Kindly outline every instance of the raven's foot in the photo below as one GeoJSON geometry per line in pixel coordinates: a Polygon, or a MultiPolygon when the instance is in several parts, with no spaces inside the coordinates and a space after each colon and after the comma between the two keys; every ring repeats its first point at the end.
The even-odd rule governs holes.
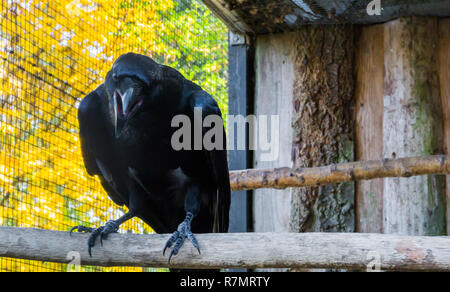
{"type": "Polygon", "coordinates": [[[92,257],[92,248],[95,244],[96,238],[100,236],[100,241],[102,246],[103,244],[103,239],[107,238],[109,234],[113,233],[117,233],[118,228],[119,230],[119,225],[114,221],[108,221],[105,225],[95,229],[83,226],[76,226],[71,229],[70,233],[72,233],[75,229],[79,232],[84,232],[91,233],[91,234],[88,240],[88,251],[90,256],[92,257]]]}
{"type": "Polygon", "coordinates": [[[173,255],[177,255],[184,242],[187,237],[188,239],[198,251],[200,255],[199,245],[195,237],[191,231],[191,221],[193,217],[192,213],[188,212],[185,220],[178,226],[177,231],[174,232],[167,242],[165,246],[163,252],[164,256],[166,249],[171,247],[174,243],[175,244],[169,256],[168,263],[170,263],[170,260],[173,255]]]}

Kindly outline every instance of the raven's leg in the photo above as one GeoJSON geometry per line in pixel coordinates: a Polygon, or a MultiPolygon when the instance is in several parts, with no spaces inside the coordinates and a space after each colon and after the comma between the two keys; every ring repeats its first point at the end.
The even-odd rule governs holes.
{"type": "Polygon", "coordinates": [[[108,221],[105,225],[95,229],[82,226],[76,226],[71,229],[70,234],[75,230],[78,230],[78,232],[87,232],[91,233],[91,234],[88,240],[88,251],[90,256],[92,256],[91,252],[92,248],[95,244],[95,241],[98,236],[100,236],[100,241],[103,245],[102,240],[107,238],[110,233],[116,233],[120,226],[122,224],[135,216],[135,212],[131,211],[116,220],[112,220],[108,221]]]}
{"type": "Polygon", "coordinates": [[[191,231],[191,222],[198,213],[200,209],[200,195],[198,187],[192,184],[187,190],[185,201],[185,205],[186,217],[184,221],[179,225],[177,229],[172,235],[167,242],[165,246],[163,252],[164,256],[166,249],[174,245],[174,246],[169,256],[168,262],[170,263],[170,260],[173,255],[177,255],[184,242],[187,237],[188,239],[198,251],[200,253],[199,245],[195,237],[191,231]]]}

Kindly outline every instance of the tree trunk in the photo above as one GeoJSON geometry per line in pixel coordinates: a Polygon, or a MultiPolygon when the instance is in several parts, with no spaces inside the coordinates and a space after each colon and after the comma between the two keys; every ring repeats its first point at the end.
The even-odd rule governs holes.
{"type": "MultiPolygon", "coordinates": [[[[309,26],[300,28],[293,40],[297,46],[294,59],[294,71],[295,75],[293,104],[294,108],[293,119],[293,155],[294,167],[312,167],[350,161],[354,160],[353,148],[354,108],[354,27],[343,25],[329,25],[325,26],[309,26]]],[[[290,229],[295,232],[316,231],[343,231],[350,232],[354,230],[354,182],[332,185],[294,189],[292,193],[290,229]]]]}

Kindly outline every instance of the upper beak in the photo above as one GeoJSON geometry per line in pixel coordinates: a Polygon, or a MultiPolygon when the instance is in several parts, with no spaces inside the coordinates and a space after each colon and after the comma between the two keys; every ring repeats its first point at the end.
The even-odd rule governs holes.
{"type": "Polygon", "coordinates": [[[115,120],[114,118],[115,130],[115,138],[119,138],[124,127],[126,123],[128,112],[129,103],[133,94],[133,87],[129,88],[123,93],[118,89],[114,91],[113,100],[114,110],[115,120]]]}
{"type": "Polygon", "coordinates": [[[118,88],[115,92],[116,96],[120,97],[120,99],[122,107],[123,112],[122,113],[125,117],[127,114],[129,109],[128,109],[130,101],[134,91],[133,87],[130,87],[123,93],[122,94],[118,88]]]}

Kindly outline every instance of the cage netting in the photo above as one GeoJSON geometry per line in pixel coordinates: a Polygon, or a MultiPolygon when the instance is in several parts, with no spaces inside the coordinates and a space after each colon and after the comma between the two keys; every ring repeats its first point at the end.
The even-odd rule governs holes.
{"type": "MultiPolygon", "coordinates": [[[[100,226],[108,220],[117,218],[127,210],[113,204],[102,188],[98,179],[87,175],[81,156],[78,134],[77,107],[84,96],[99,85],[117,57],[125,52],[135,52],[145,54],[160,62],[177,68],[185,77],[195,81],[214,96],[219,103],[223,112],[227,112],[227,29],[199,0],[137,0],[121,1],[99,0],[57,0],[50,1],[28,0],[1,0],[0,49],[0,226],[26,227],[68,231],[74,225],[100,226]]],[[[0,258],[0,271],[67,271],[67,265],[53,263],[0,258]]],[[[152,232],[151,228],[138,219],[132,219],[121,227],[121,232],[146,233],[152,232]]],[[[106,268],[83,266],[82,271],[130,271],[153,270],[148,268],[124,267],[106,268]]]]}

